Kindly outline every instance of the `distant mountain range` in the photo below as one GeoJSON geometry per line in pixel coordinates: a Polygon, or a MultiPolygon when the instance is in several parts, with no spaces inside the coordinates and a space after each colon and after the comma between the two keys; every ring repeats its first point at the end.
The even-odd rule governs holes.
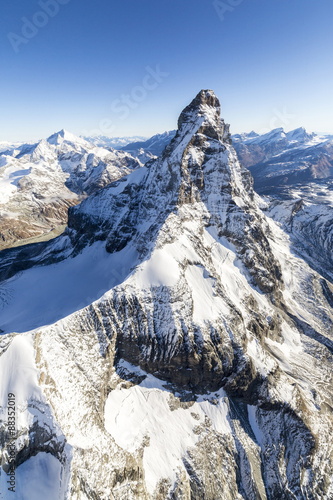
{"type": "Polygon", "coordinates": [[[101,135],[97,136],[91,136],[83,137],[84,139],[98,147],[111,148],[116,149],[120,149],[128,145],[128,144],[140,141],[145,141],[149,138],[141,136],[117,137],[109,137],[101,135]]]}
{"type": "Polygon", "coordinates": [[[286,133],[281,127],[263,135],[258,135],[254,133],[238,135],[233,136],[233,143],[240,160],[251,172],[255,181],[255,189],[262,194],[269,194],[280,191],[285,186],[292,186],[302,182],[332,178],[333,174],[333,136],[321,136],[314,133],[308,133],[303,127],[286,133]]]}
{"type": "MultiPolygon", "coordinates": [[[[83,139],[63,130],[37,143],[0,143],[0,185],[1,189],[0,208],[0,249],[19,241],[48,234],[52,237],[56,232],[58,227],[66,223],[68,207],[77,203],[85,197],[160,155],[176,134],[175,130],[156,135],[146,140],[142,137],[107,138],[102,136],[83,139]]],[[[281,127],[268,133],[260,135],[254,132],[231,135],[233,144],[240,160],[245,167],[249,168],[254,178],[254,186],[258,193],[288,199],[291,195],[288,188],[301,185],[305,186],[311,182],[320,183],[330,186],[333,181],[333,136],[309,133],[302,127],[286,133],[281,127]]]]}
{"type": "MultiPolygon", "coordinates": [[[[66,131],[61,131],[48,138],[37,143],[0,143],[0,182],[1,188],[0,211],[0,249],[17,241],[46,234],[55,235],[58,227],[66,223],[68,207],[77,203],[86,196],[91,193],[160,155],[177,133],[173,131],[157,134],[146,140],[141,137],[131,137],[117,138],[97,137],[85,139],[76,136],[66,131]]],[[[243,165],[249,168],[254,178],[257,193],[277,196],[288,199],[290,195],[288,188],[311,182],[330,184],[333,179],[333,136],[308,133],[303,127],[286,133],[281,127],[263,135],[254,132],[232,135],[234,146],[243,165]]]]}
{"type": "MultiPolygon", "coordinates": [[[[231,135],[233,143],[240,160],[245,167],[249,168],[254,178],[256,190],[262,194],[276,193],[283,190],[284,186],[290,186],[313,180],[327,179],[333,177],[333,135],[322,135],[307,132],[303,127],[287,132],[282,128],[278,128],[267,133],[260,135],[255,132],[231,135]]],[[[149,139],[130,143],[120,148],[127,151],[144,163],[153,157],[159,156],[175,135],[176,131],[174,130],[161,134],[157,134],[149,139]]]]}
{"type": "Polygon", "coordinates": [[[80,202],[83,198],[141,166],[140,162],[125,151],[108,150],[97,146],[62,129],[48,138],[42,140],[35,144],[2,144],[2,152],[0,152],[0,249],[19,241],[48,234],[52,237],[57,231],[59,226],[66,224],[68,215],[68,207],[80,202]]]}
{"type": "Polygon", "coordinates": [[[159,156],[165,148],[170,142],[176,134],[176,130],[171,130],[173,131],[168,131],[161,134],[157,134],[146,140],[145,141],[133,142],[123,147],[122,149],[129,152],[134,155],[138,155],[139,151],[143,150],[152,154],[152,155],[159,156]]]}
{"type": "Polygon", "coordinates": [[[155,156],[159,156],[165,147],[171,140],[175,136],[176,130],[168,131],[160,134],[156,134],[150,138],[137,136],[127,137],[111,137],[99,136],[85,137],[86,140],[96,145],[97,146],[124,150],[133,153],[140,154],[141,149],[155,156]]]}

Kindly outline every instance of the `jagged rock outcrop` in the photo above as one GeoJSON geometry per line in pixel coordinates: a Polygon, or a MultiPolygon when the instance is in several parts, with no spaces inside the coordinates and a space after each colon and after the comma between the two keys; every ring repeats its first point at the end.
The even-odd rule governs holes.
{"type": "MultiPolygon", "coordinates": [[[[205,499],[210,500],[330,498],[333,493],[332,472],[332,335],[333,313],[328,281],[291,252],[289,236],[258,207],[262,203],[253,190],[251,175],[240,164],[231,143],[228,127],[220,117],[220,102],[211,90],[202,90],[181,114],[177,133],[159,158],[94,194],[69,211],[68,227],[64,234],[52,242],[2,252],[0,275],[3,280],[1,328],[4,332],[0,365],[8,391],[13,383],[5,368],[23,347],[24,341],[33,378],[20,393],[20,411],[29,424],[19,430],[31,444],[34,428],[27,415],[33,398],[50,408],[57,428],[66,440],[61,464],[63,477],[61,499],[205,499]],[[21,314],[12,317],[13,302],[25,285],[36,282],[40,285],[28,296],[21,297],[21,314]],[[63,310],[43,310],[46,295],[54,308],[62,304],[63,310]],[[59,293],[66,298],[60,303],[59,293]]],[[[29,457],[21,441],[17,440],[18,456],[29,457]]],[[[5,439],[2,463],[7,457],[5,439]]],[[[24,376],[21,367],[16,377],[24,376]]],[[[4,412],[6,401],[0,401],[4,412]]]]}

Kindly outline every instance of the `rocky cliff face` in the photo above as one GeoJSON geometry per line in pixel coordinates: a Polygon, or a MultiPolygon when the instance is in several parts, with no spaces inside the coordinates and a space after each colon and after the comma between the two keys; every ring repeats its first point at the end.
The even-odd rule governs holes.
{"type": "MultiPolygon", "coordinates": [[[[220,104],[212,90],[202,90],[180,116],[177,133],[162,156],[86,199],[78,206],[70,209],[68,227],[64,234],[53,242],[2,252],[1,275],[3,279],[1,329],[7,334],[2,337],[0,364],[6,391],[14,393],[16,381],[29,369],[31,376],[19,393],[20,437],[16,440],[18,476],[33,466],[35,457],[45,453],[44,467],[61,472],[51,475],[57,498],[86,499],[252,499],[329,498],[333,495],[332,468],[332,283],[291,252],[289,235],[258,207],[262,202],[253,191],[251,175],[240,164],[231,143],[229,129],[220,116],[220,104]],[[21,313],[13,317],[13,303],[25,287],[38,281],[38,288],[21,297],[21,313]],[[7,367],[23,351],[26,361],[13,379],[7,367]],[[57,311],[42,307],[46,303],[53,304],[57,311]],[[59,307],[59,291],[66,301],[59,307]]],[[[6,468],[8,437],[4,432],[2,463],[6,468]]],[[[0,405],[5,412],[6,403],[4,395],[0,405]]]]}

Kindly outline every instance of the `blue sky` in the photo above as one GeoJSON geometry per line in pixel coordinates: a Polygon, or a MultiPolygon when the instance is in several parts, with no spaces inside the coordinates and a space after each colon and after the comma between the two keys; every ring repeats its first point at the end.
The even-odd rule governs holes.
{"type": "Polygon", "coordinates": [[[2,3],[0,21],[1,50],[0,109],[0,140],[28,140],[42,138],[64,127],[77,135],[97,133],[113,136],[132,135],[148,135],[174,128],[179,114],[201,88],[212,88],[221,99],[223,117],[231,124],[232,133],[253,130],[262,132],[280,126],[290,129],[303,126],[311,130],[333,133],[333,107],[331,94],[333,86],[332,50],[333,46],[333,4],[332,0],[192,0],[36,0],[12,0],[2,3]]]}

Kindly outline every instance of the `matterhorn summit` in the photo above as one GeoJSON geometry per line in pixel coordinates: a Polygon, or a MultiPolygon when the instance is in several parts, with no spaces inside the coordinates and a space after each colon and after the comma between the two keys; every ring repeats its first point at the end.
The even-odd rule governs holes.
{"type": "MultiPolygon", "coordinates": [[[[153,500],[211,500],[332,498],[333,486],[329,473],[332,456],[332,367],[333,285],[292,251],[289,235],[260,209],[266,204],[253,190],[252,175],[240,163],[231,141],[229,127],[220,116],[220,102],[212,90],[202,90],[180,115],[176,134],[161,155],[90,194],[79,204],[69,209],[67,228],[57,239],[3,251],[0,263],[1,294],[0,298],[1,318],[0,369],[3,391],[1,411],[6,412],[6,395],[18,386],[17,405],[19,413],[16,462],[18,478],[40,469],[58,500],[118,499],[153,500]],[[19,359],[14,375],[6,367],[19,359]]],[[[8,468],[8,448],[12,440],[3,428],[2,470],[8,468]]]]}

